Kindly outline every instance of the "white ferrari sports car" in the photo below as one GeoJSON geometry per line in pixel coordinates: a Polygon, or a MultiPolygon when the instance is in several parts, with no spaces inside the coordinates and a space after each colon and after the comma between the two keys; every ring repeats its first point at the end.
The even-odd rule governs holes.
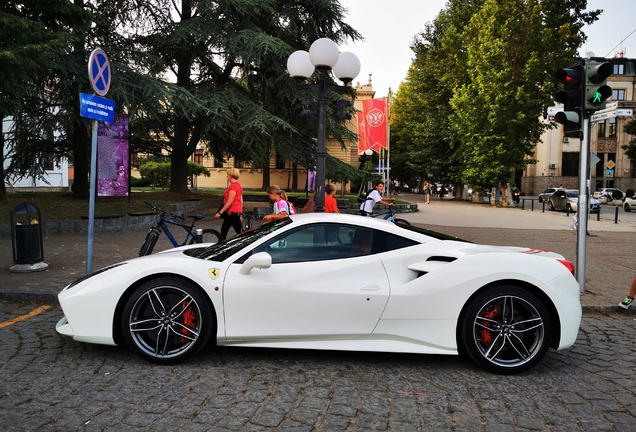
{"type": "Polygon", "coordinates": [[[564,349],[575,343],[581,319],[579,289],[571,264],[558,254],[536,249],[479,245],[417,227],[393,224],[387,221],[351,215],[314,213],[296,215],[274,221],[217,244],[195,244],[125,261],[99,270],[68,285],[58,295],[65,316],[56,324],[57,331],[78,341],[111,345],[126,342],[139,356],[156,363],[176,363],[193,355],[209,342],[225,346],[236,346],[438,354],[465,354],[487,370],[504,374],[520,373],[538,364],[549,348],[564,349]]]}

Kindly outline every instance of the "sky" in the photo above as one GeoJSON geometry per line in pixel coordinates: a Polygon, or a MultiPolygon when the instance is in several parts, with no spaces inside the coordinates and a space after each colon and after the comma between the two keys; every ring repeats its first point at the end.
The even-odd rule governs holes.
{"type": "MultiPolygon", "coordinates": [[[[446,4],[446,0],[340,0],[340,4],[348,11],[345,21],[364,36],[365,41],[340,46],[340,51],[350,51],[357,55],[361,62],[361,71],[353,83],[366,84],[371,73],[373,88],[376,92],[375,98],[387,96],[390,88],[394,94],[404,79],[414,56],[409,47],[415,36],[423,30],[426,23],[433,21],[446,4]]],[[[614,57],[615,52],[625,50],[625,57],[636,59],[636,0],[588,0],[588,10],[604,9],[598,20],[590,26],[585,26],[583,30],[589,40],[580,48],[579,55],[584,57],[586,52],[593,52],[596,57],[614,57]]]]}

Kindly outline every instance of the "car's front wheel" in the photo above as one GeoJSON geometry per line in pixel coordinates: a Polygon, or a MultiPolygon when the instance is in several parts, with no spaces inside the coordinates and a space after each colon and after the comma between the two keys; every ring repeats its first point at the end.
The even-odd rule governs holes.
{"type": "Polygon", "coordinates": [[[460,348],[478,364],[488,370],[501,374],[512,374],[524,372],[537,364],[544,356],[550,344],[552,325],[548,311],[538,298],[531,293],[519,287],[507,285],[502,285],[489,288],[477,295],[467,306],[461,318],[459,340],[460,348]]]}
{"type": "Polygon", "coordinates": [[[148,281],[134,291],[126,303],[122,319],[122,326],[124,337],[129,347],[143,358],[159,364],[173,364],[191,357],[205,345],[212,334],[215,326],[213,310],[202,292],[192,283],[181,279],[170,277],[163,277],[148,281]]]}
{"type": "Polygon", "coordinates": [[[555,209],[554,205],[553,205],[552,201],[548,201],[548,206],[550,211],[554,211],[555,209]]]}
{"type": "Polygon", "coordinates": [[[631,208],[629,204],[630,203],[625,203],[624,206],[624,210],[627,212],[631,212],[631,208]]]}

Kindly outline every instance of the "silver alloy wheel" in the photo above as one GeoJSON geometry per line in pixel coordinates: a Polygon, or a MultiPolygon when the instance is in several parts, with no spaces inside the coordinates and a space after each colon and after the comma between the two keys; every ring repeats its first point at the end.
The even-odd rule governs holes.
{"type": "Polygon", "coordinates": [[[498,369],[504,368],[517,368],[531,361],[541,351],[544,345],[545,333],[544,323],[540,313],[528,300],[518,296],[506,295],[493,298],[481,307],[473,322],[473,341],[482,357],[498,369]]]}
{"type": "Polygon", "coordinates": [[[189,350],[195,346],[200,335],[202,323],[202,313],[200,305],[189,293],[179,287],[171,286],[158,286],[148,290],[137,298],[127,314],[128,332],[130,339],[137,349],[150,358],[157,359],[174,359],[184,356],[189,350]]]}

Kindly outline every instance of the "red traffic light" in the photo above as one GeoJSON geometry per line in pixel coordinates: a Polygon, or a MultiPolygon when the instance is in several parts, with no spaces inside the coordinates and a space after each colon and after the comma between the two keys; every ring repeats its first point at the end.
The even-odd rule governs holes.
{"type": "Polygon", "coordinates": [[[582,80],[581,74],[582,70],[581,66],[574,66],[572,67],[559,69],[555,75],[555,80],[565,84],[566,88],[576,86],[581,84],[582,80]]]}

